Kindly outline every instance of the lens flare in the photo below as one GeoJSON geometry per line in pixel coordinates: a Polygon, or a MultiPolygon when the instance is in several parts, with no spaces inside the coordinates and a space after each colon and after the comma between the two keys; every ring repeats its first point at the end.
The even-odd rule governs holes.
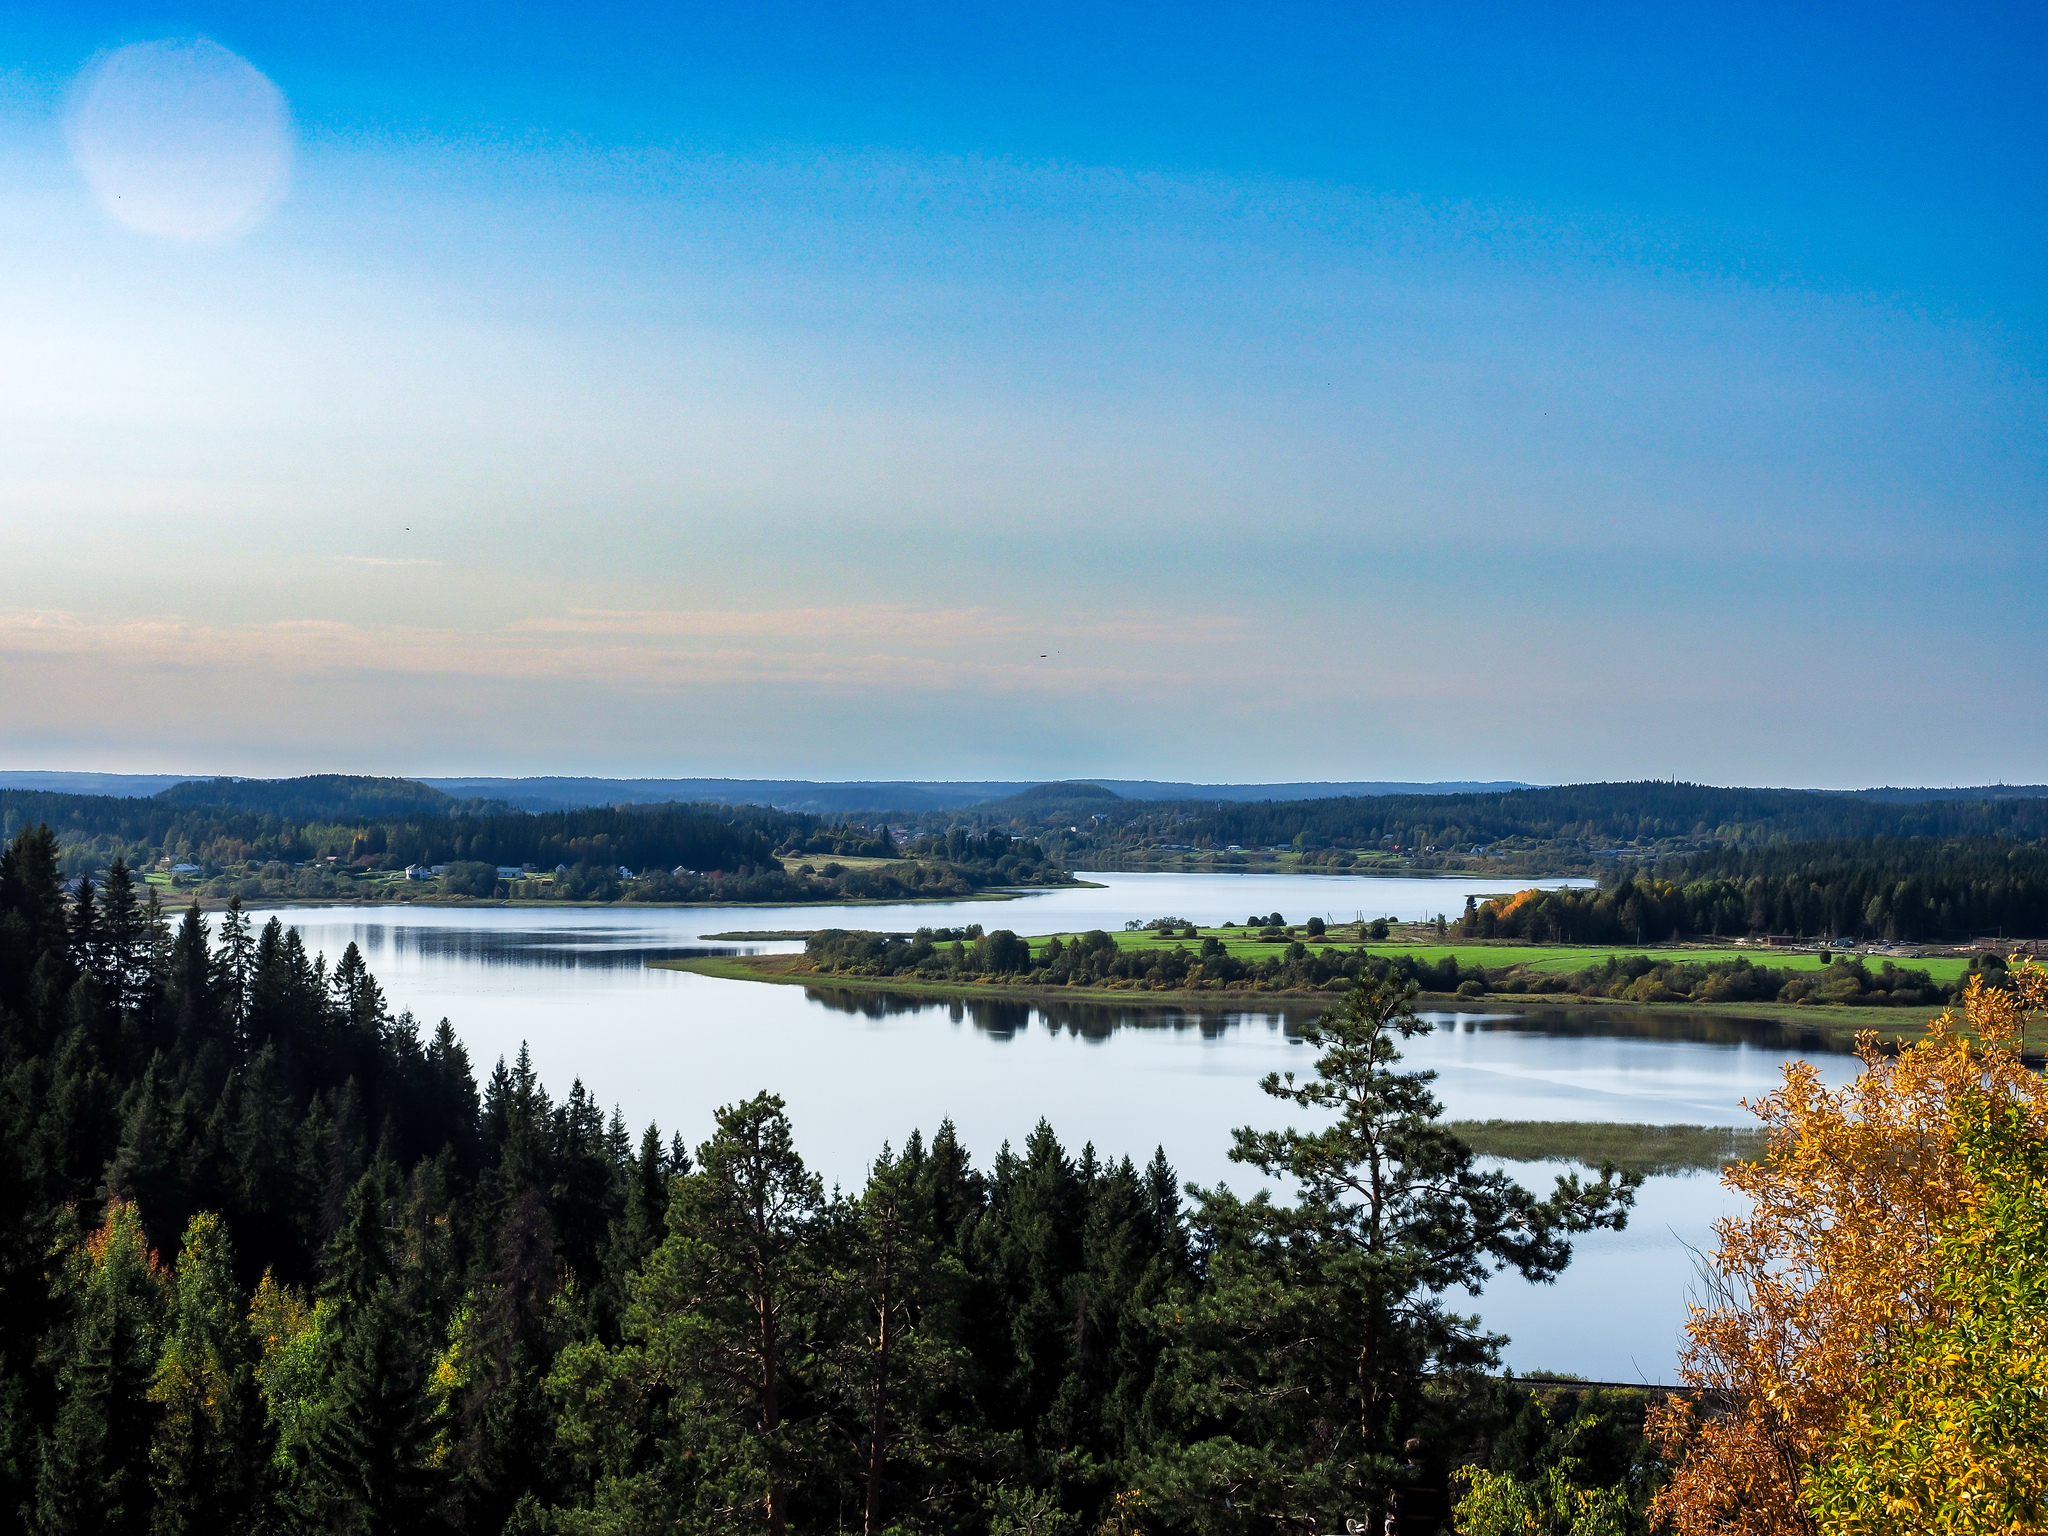
{"type": "Polygon", "coordinates": [[[125,225],[158,237],[200,243],[228,241],[253,227],[274,208],[288,183],[292,135],[284,97],[269,79],[240,56],[202,37],[131,44],[108,55],[82,77],[70,123],[71,150],[80,171],[108,214],[125,225]]]}

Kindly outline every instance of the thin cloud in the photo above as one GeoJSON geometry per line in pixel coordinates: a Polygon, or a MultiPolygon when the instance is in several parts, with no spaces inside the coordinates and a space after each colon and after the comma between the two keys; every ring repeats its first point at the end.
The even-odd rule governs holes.
{"type": "Polygon", "coordinates": [[[1127,624],[1047,626],[978,611],[863,608],[676,614],[532,621],[485,629],[354,623],[313,618],[245,624],[208,624],[178,617],[114,618],[51,610],[0,611],[0,657],[72,658],[151,669],[232,669],[282,676],[344,672],[476,679],[573,681],[662,694],[727,686],[939,694],[961,689],[1056,696],[1082,690],[1098,695],[1128,692],[1151,672],[1143,660],[1163,643],[1178,646],[1204,625],[1143,620],[1127,624]],[[1061,655],[1061,643],[1081,637],[1116,643],[1078,645],[1061,655]]]}
{"type": "Polygon", "coordinates": [[[1241,629],[1241,621],[1228,614],[1165,615],[1134,613],[1107,620],[1027,616],[981,608],[923,609],[905,605],[861,604],[764,610],[612,610],[572,608],[559,615],[530,616],[517,621],[509,628],[531,634],[627,636],[672,638],[873,639],[895,644],[931,643],[953,645],[968,641],[1013,642],[1048,639],[1178,642],[1195,636],[1215,637],[1241,629]]]}

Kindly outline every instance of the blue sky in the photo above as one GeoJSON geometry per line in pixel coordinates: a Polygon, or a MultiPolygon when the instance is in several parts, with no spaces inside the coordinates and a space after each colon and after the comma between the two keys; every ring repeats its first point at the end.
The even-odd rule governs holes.
{"type": "Polygon", "coordinates": [[[0,493],[11,575],[0,603],[0,754],[8,765],[183,770],[1252,778],[1679,777],[1834,785],[2048,778],[2041,535],[2048,498],[2044,336],[2044,23],[2035,9],[1649,8],[436,8],[0,10],[0,493]],[[274,85],[290,168],[233,228],[198,240],[136,228],[96,172],[93,91],[131,47],[206,38],[274,85]]]}

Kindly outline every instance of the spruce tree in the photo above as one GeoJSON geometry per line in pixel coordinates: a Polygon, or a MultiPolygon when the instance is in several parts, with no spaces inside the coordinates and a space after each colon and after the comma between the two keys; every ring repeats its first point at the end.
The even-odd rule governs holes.
{"type": "Polygon", "coordinates": [[[123,1013],[133,1013],[147,1006],[152,998],[155,981],[151,934],[147,925],[147,915],[124,859],[117,856],[109,867],[101,897],[100,923],[104,978],[110,1004],[123,1013]]]}
{"type": "Polygon", "coordinates": [[[324,1255],[329,1278],[322,1299],[333,1315],[318,1397],[290,1488],[290,1504],[301,1521],[344,1536],[378,1536],[421,1529],[441,1495],[444,1477],[435,1454],[435,1401],[429,1385],[439,1342],[432,1320],[411,1312],[403,1302],[392,1210],[396,1197],[394,1170],[380,1163],[365,1173],[348,1192],[345,1217],[324,1255]]]}
{"type": "MultiPolygon", "coordinates": [[[[41,973],[40,990],[47,996],[57,996],[68,990],[73,975],[68,956],[68,915],[56,840],[47,824],[18,831],[0,858],[0,1007],[49,1030],[56,1023],[34,1004],[35,978],[41,973]]],[[[48,1036],[41,1032],[27,1044],[40,1048],[48,1036]]]]}
{"type": "Polygon", "coordinates": [[[103,1227],[72,1242],[59,1285],[67,1316],[46,1346],[45,1357],[54,1371],[59,1406],[53,1426],[43,1443],[35,1502],[28,1521],[39,1536],[142,1536],[150,1527],[150,1445],[157,1409],[149,1399],[165,1305],[165,1279],[145,1239],[140,1216],[132,1204],[118,1201],[109,1204],[103,1227]]]}
{"type": "Polygon", "coordinates": [[[263,1410],[256,1382],[257,1342],[246,1323],[247,1301],[234,1279],[232,1250],[219,1216],[202,1212],[190,1218],[172,1278],[170,1306],[163,1347],[148,1396],[159,1412],[150,1454],[155,1503],[151,1536],[236,1536],[257,1527],[265,1459],[263,1410]]]}
{"type": "Polygon", "coordinates": [[[68,916],[67,944],[72,975],[93,977],[104,989],[106,981],[104,938],[101,930],[98,898],[90,875],[80,875],[73,890],[68,916]]]}
{"type": "Polygon", "coordinates": [[[211,990],[223,1010],[225,1022],[236,1042],[247,1044],[247,1010],[254,969],[254,952],[250,937],[251,922],[238,894],[230,897],[228,906],[219,919],[214,956],[215,969],[211,990]]]}
{"type": "Polygon", "coordinates": [[[345,1020],[358,1031],[375,1038],[383,1026],[387,1007],[382,991],[363,959],[356,943],[352,939],[333,969],[329,985],[345,1020]]]}
{"type": "MultiPolygon", "coordinates": [[[[203,919],[196,900],[186,911],[169,946],[167,965],[168,1002],[177,1046],[188,1058],[203,1059],[227,1044],[219,1038],[214,967],[203,919]]],[[[215,1069],[224,1069],[228,1059],[222,1054],[215,1069]]]]}
{"type": "Polygon", "coordinates": [[[537,1191],[526,1190],[514,1200],[493,1244],[497,1262],[478,1278],[465,1301],[441,1375],[453,1387],[448,1430],[464,1526],[485,1531],[499,1531],[522,1499],[546,1497],[553,1492],[554,1421],[543,1387],[560,1345],[554,1304],[565,1277],[545,1203],[537,1191]]]}

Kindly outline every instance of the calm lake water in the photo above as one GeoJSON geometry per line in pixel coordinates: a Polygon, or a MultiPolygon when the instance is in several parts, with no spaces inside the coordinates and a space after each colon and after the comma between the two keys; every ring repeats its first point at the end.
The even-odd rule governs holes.
{"type": "MultiPolygon", "coordinates": [[[[1113,873],[1092,875],[1102,889],[1041,892],[1017,900],[856,908],[333,908],[288,910],[280,915],[329,958],[356,941],[396,1009],[409,1008],[428,1024],[447,1016],[467,1044],[479,1078],[523,1045],[557,1097],[577,1078],[637,1128],[651,1120],[699,1141],[716,1106],[769,1088],[786,1099],[804,1156],[830,1179],[854,1186],[879,1147],[950,1117],[982,1165],[1045,1117],[1069,1147],[1143,1161],[1160,1145],[1186,1179],[1253,1188],[1256,1175],[1226,1158],[1232,1126],[1285,1123],[1257,1083],[1270,1070],[1306,1072],[1311,1058],[1296,1032],[1314,1013],[1300,1006],[1212,1012],[1093,1004],[952,1003],[815,988],[727,981],[647,968],[647,960],[719,951],[795,949],[791,943],[710,943],[708,933],[854,926],[892,931],[975,922],[1030,933],[1107,927],[1168,914],[1208,925],[1278,910],[1289,920],[1456,915],[1468,894],[1500,889],[1501,883],[1340,877],[1113,873]]],[[[1409,1062],[1438,1072],[1436,1089],[1452,1117],[1744,1124],[1739,1101],[1770,1090],[1788,1056],[1811,1056],[1831,1082],[1847,1079],[1855,1062],[1792,1030],[1742,1019],[1583,1009],[1433,1014],[1436,1030],[1411,1042],[1409,1062]]],[[[1550,1288],[1499,1280],[1474,1304],[1489,1324],[1513,1336],[1510,1364],[1618,1380],[1670,1380],[1692,1272],[1691,1250],[1711,1245],[1711,1224],[1733,1201],[1711,1175],[1650,1181],[1626,1232],[1585,1239],[1567,1276],[1550,1288]]],[[[1544,1189],[1557,1170],[1523,1166],[1516,1173],[1544,1189]]]]}

